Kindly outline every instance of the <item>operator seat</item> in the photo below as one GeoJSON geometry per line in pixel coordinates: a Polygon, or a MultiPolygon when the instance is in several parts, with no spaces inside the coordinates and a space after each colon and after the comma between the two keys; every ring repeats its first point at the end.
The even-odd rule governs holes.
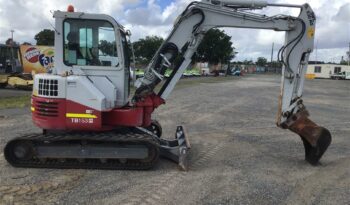
{"type": "Polygon", "coordinates": [[[68,59],[65,60],[68,61],[69,64],[77,64],[77,59],[84,59],[84,58],[80,50],[79,39],[78,33],[73,31],[70,31],[67,36],[68,44],[68,59]]]}

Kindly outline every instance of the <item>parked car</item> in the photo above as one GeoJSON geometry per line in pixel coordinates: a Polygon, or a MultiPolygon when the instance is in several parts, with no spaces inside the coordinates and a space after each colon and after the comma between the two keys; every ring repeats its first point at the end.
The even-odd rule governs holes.
{"type": "Polygon", "coordinates": [[[338,80],[343,79],[341,80],[350,79],[350,72],[344,71],[336,74],[333,74],[330,76],[332,80],[333,79],[338,80]]]}
{"type": "Polygon", "coordinates": [[[241,71],[239,70],[233,70],[235,71],[231,72],[231,75],[236,76],[240,76],[241,75],[241,71]]]}
{"type": "Polygon", "coordinates": [[[209,76],[210,74],[210,69],[208,68],[201,68],[201,75],[204,76],[209,76]]]}
{"type": "Polygon", "coordinates": [[[144,77],[144,70],[138,69],[136,69],[136,74],[135,72],[136,78],[136,79],[144,77]]]}
{"type": "Polygon", "coordinates": [[[200,76],[200,74],[198,70],[194,69],[189,69],[191,70],[186,69],[183,74],[183,77],[196,77],[200,76]]]}

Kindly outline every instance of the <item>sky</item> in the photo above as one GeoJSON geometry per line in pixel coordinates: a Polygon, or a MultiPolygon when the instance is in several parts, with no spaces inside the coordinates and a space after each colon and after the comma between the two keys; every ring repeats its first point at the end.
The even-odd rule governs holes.
{"type": "MultiPolygon", "coordinates": [[[[58,1],[50,0],[0,0],[0,43],[4,43],[11,35],[10,30],[14,30],[14,40],[21,43],[28,42],[35,44],[34,35],[44,29],[51,29],[54,22],[52,15],[52,11],[57,10],[65,10],[70,3],[75,7],[76,11],[95,13],[104,13],[112,16],[120,23],[132,32],[132,40],[134,41],[149,35],[156,35],[166,38],[169,33],[176,18],[184,9],[191,0],[62,0],[58,1]]],[[[315,12],[317,18],[315,40],[315,49],[309,59],[330,62],[339,62],[342,56],[346,57],[346,52],[349,48],[350,36],[350,0],[270,0],[268,2],[298,4],[309,3],[315,12]]],[[[233,45],[238,53],[235,60],[256,60],[256,58],[261,56],[270,60],[272,43],[275,49],[274,60],[276,60],[277,51],[282,45],[284,41],[284,32],[279,32],[264,30],[255,30],[231,28],[222,28],[226,34],[232,37],[233,45]]],[[[267,15],[280,14],[284,14],[297,15],[299,11],[296,9],[271,7],[253,12],[262,13],[267,15]]]]}

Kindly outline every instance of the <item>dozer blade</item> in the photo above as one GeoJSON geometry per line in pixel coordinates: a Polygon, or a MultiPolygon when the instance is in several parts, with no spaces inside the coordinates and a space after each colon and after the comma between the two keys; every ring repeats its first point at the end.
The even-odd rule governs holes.
{"type": "Polygon", "coordinates": [[[160,155],[165,158],[169,159],[177,163],[178,163],[180,169],[184,171],[188,171],[188,156],[190,148],[190,144],[188,139],[187,138],[183,127],[181,126],[177,126],[177,129],[175,135],[175,140],[167,140],[159,138],[160,142],[160,155]]]}
{"type": "Polygon", "coordinates": [[[305,160],[312,165],[317,165],[320,159],[327,149],[330,144],[332,139],[329,130],[323,127],[319,126],[308,118],[309,114],[307,110],[303,110],[295,114],[289,118],[285,124],[287,128],[300,136],[303,142],[305,150],[305,160]]]}

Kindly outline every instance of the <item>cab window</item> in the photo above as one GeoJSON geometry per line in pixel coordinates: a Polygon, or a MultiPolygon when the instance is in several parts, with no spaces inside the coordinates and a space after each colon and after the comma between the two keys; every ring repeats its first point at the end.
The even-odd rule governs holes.
{"type": "Polygon", "coordinates": [[[87,66],[109,66],[115,67],[119,65],[116,44],[115,34],[113,26],[108,21],[93,20],[67,19],[64,23],[64,60],[65,64],[70,66],[74,65],[87,66]]]}

